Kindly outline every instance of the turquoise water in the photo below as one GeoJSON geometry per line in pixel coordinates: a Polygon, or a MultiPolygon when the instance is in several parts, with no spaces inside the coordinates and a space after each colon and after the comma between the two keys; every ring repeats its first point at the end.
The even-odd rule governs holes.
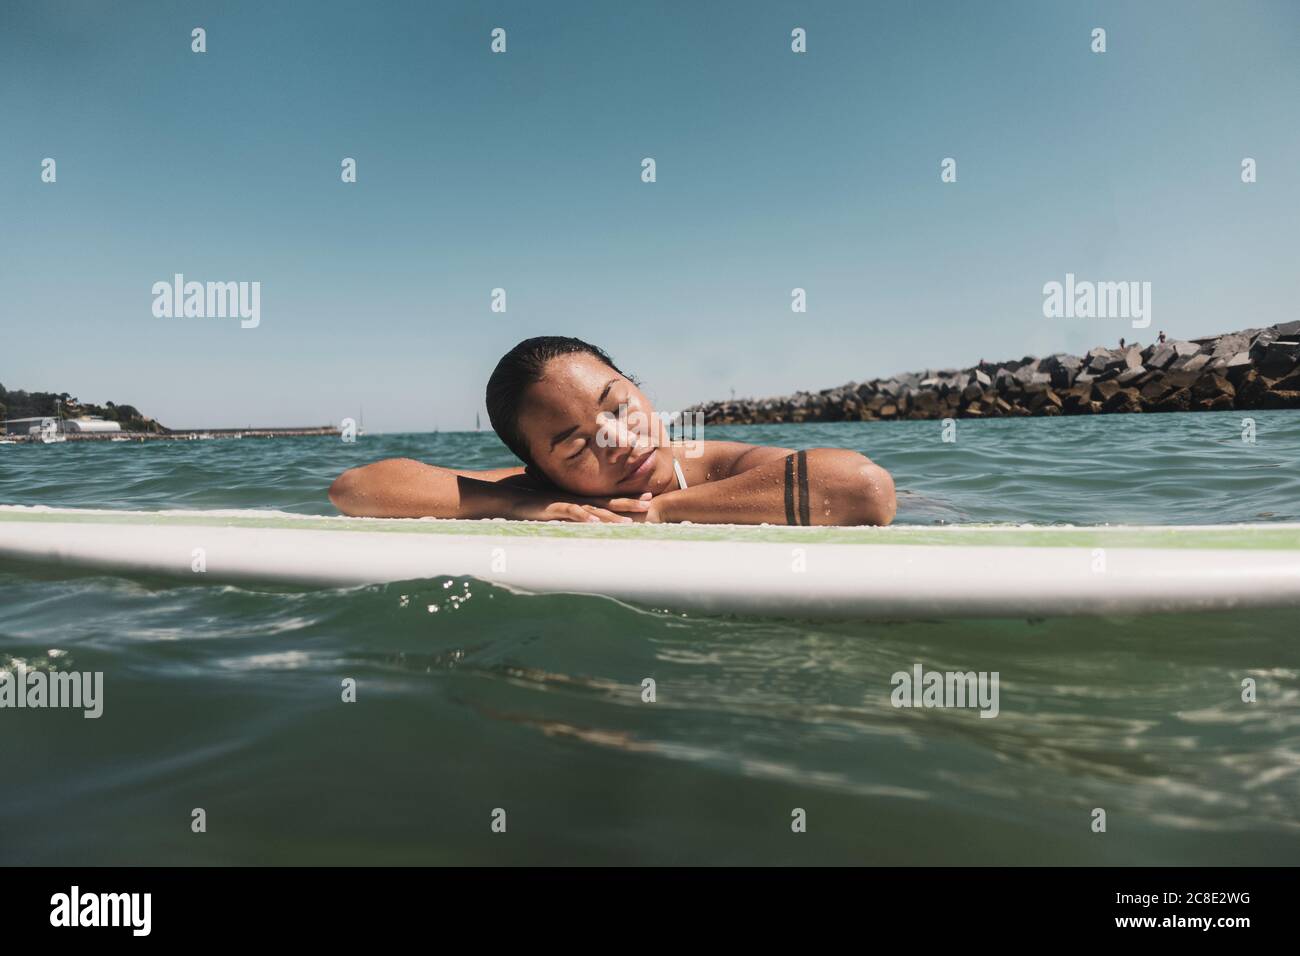
{"type": "MultiPolygon", "coordinates": [[[[425,580],[378,587],[300,592],[76,573],[0,564],[0,660],[105,674],[104,717],[85,721],[78,711],[0,709],[0,744],[7,766],[0,798],[0,863],[835,863],[1300,864],[1300,652],[1296,612],[1089,619],[825,623],[686,615],[583,597],[515,595],[472,580],[425,580]],[[919,663],[929,670],[998,671],[1001,681],[1000,716],[983,720],[973,711],[892,708],[890,675],[919,663]],[[357,680],[357,703],[340,702],[340,681],[357,680]],[[807,811],[808,832],[790,833],[792,809],[807,811]],[[1240,702],[1241,681],[1256,680],[1258,703],[1240,702]],[[207,811],[207,833],[190,832],[193,808],[207,811]],[[1106,809],[1107,833],[1091,833],[1092,810],[1106,809]],[[494,808],[506,810],[507,833],[490,831],[494,808]],[[641,701],[643,679],[655,679],[657,701],[641,701]]],[[[956,443],[943,443],[937,421],[711,429],[705,437],[858,448],[895,472],[902,522],[1193,523],[1300,521],[1300,413],[1255,412],[1256,442],[1242,443],[1240,413],[960,422],[956,443]]],[[[119,508],[268,508],[329,515],[324,487],[345,466],[396,454],[469,467],[508,464],[509,456],[489,434],[366,436],[353,446],[327,439],[0,447],[0,503],[119,508]]]]}

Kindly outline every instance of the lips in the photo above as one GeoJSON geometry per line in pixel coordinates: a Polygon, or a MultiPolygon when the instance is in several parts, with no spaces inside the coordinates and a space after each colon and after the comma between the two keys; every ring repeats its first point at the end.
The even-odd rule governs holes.
{"type": "Polygon", "coordinates": [[[634,460],[630,463],[621,483],[636,481],[649,476],[653,469],[655,449],[652,448],[639,458],[634,460]]]}

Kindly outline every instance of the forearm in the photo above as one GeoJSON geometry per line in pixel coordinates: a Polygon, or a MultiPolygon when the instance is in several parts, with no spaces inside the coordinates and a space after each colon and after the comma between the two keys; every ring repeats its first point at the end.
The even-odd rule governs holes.
{"type": "Polygon", "coordinates": [[[738,475],[662,495],[653,500],[651,520],[671,522],[814,525],[888,525],[893,519],[896,507],[893,481],[886,471],[855,452],[838,449],[815,449],[796,453],[761,464],[738,475]]]}
{"type": "Polygon", "coordinates": [[[455,471],[407,459],[391,459],[346,471],[330,487],[329,496],[333,504],[345,515],[371,517],[411,517],[476,518],[509,516],[530,491],[499,481],[480,480],[455,471]]]}

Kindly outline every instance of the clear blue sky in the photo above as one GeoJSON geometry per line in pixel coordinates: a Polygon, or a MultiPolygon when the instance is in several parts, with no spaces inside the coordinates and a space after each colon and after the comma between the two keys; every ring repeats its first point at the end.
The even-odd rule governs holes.
{"type": "Polygon", "coordinates": [[[519,338],[570,333],[602,344],[666,411],[710,398],[819,388],[924,367],[1084,348],[1123,336],[1149,339],[1158,327],[1180,338],[1300,318],[1300,2],[5,2],[0,4],[0,379],[9,388],[68,390],[85,400],[130,402],[174,427],[337,422],[363,405],[369,430],[470,428],[495,360],[519,338]],[[1068,273],[1153,283],[1153,328],[1139,337],[1122,320],[1044,318],[1041,286],[1068,273]],[[240,329],[236,320],[154,318],[150,286],[181,271],[190,279],[262,282],[259,329],[240,329]],[[1243,185],[1238,170],[1243,156],[1258,160],[1259,182],[1243,185]],[[790,289],[808,289],[809,312],[790,313],[790,289]],[[489,53],[489,31],[508,30],[508,53],[489,53]],[[939,161],[958,160],[958,183],[939,183],[939,161]],[[809,52],[790,53],[790,29],[806,28],[809,52]],[[1105,27],[1109,52],[1089,52],[1090,29],[1105,27]],[[190,52],[190,29],[207,28],[208,53],[190,52]],[[505,287],[510,311],[489,311],[490,289],[505,287]],[[344,156],[358,160],[358,183],[340,182],[344,156]],[[658,161],[658,183],[640,182],[640,160],[658,161]],[[40,161],[57,159],[58,183],[40,182],[40,161]]]}

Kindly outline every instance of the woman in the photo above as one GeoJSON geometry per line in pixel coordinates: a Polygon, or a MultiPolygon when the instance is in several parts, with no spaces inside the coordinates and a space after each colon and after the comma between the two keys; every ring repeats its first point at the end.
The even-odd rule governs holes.
{"type": "Polygon", "coordinates": [[[493,429],[525,466],[475,471],[442,468],[408,459],[390,459],[346,471],[330,486],[330,500],[346,515],[378,517],[498,518],[623,523],[638,521],[755,524],[850,525],[891,523],[896,509],[894,486],[889,473],[855,451],[825,448],[803,451],[719,441],[674,442],[635,381],[623,374],[604,351],[576,338],[548,336],[524,340],[500,360],[487,385],[486,403],[493,429]]]}

